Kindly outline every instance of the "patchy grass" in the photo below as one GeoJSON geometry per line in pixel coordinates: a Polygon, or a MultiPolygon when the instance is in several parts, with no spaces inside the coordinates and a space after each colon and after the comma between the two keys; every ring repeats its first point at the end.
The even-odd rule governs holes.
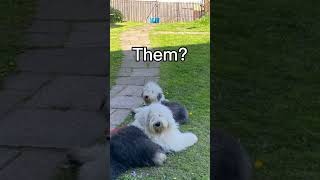
{"type": "Polygon", "coordinates": [[[129,29],[130,28],[136,27],[140,25],[142,25],[142,23],[126,22],[122,23],[118,23],[112,24],[110,26],[111,29],[110,30],[110,87],[115,84],[115,78],[116,80],[117,73],[120,67],[122,58],[123,58],[123,54],[121,50],[120,36],[122,32],[123,32],[129,29]]]}
{"type": "MultiPolygon", "coordinates": [[[[191,114],[189,123],[180,127],[183,132],[190,131],[196,134],[199,138],[199,142],[185,151],[173,154],[169,156],[164,166],[159,167],[141,168],[132,170],[126,174],[122,176],[122,180],[143,179],[149,180],[158,179],[209,179],[210,159],[210,82],[210,60],[209,53],[210,51],[209,42],[210,44],[209,35],[178,35],[174,34],[166,35],[157,35],[156,30],[151,32],[150,36],[153,47],[159,47],[161,49],[179,49],[180,46],[186,46],[189,50],[185,62],[167,62],[161,64],[161,71],[160,84],[163,88],[167,99],[174,101],[178,101],[185,105],[191,114]],[[136,171],[136,176],[131,175],[132,171],[136,171]]],[[[170,23],[168,26],[173,27],[170,23]]]]}
{"type": "Polygon", "coordinates": [[[161,23],[158,25],[156,25],[155,31],[163,31],[182,32],[210,32],[210,17],[206,15],[199,19],[191,22],[170,23],[161,23]]]}
{"type": "Polygon", "coordinates": [[[0,3],[0,50],[0,84],[3,79],[11,71],[15,70],[16,64],[15,59],[17,55],[23,50],[22,44],[24,36],[24,31],[31,22],[31,18],[34,13],[34,11],[36,4],[36,0],[10,0],[8,1],[4,1],[0,3]]]}
{"type": "Polygon", "coordinates": [[[227,0],[213,3],[216,8],[212,10],[214,18],[214,42],[215,47],[214,56],[215,62],[214,66],[216,78],[216,101],[215,105],[216,111],[216,117],[215,126],[224,128],[238,136],[251,155],[253,160],[259,160],[263,165],[255,170],[255,180],[280,180],[284,179],[297,180],[307,179],[312,180],[320,180],[320,135],[319,131],[320,127],[319,119],[320,115],[320,63],[319,59],[320,53],[320,15],[318,9],[320,1],[312,1],[312,3],[284,0],[256,1],[235,1],[227,0]]]}

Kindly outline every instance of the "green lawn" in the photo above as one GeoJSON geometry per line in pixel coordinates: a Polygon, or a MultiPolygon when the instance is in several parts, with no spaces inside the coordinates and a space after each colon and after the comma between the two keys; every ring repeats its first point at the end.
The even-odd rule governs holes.
{"type": "Polygon", "coordinates": [[[196,20],[193,22],[192,23],[188,22],[170,23],[160,23],[160,24],[156,26],[156,31],[163,31],[182,32],[210,32],[210,26],[208,25],[210,22],[210,18],[209,16],[205,16],[200,19],[196,20]]]}
{"type": "Polygon", "coordinates": [[[142,23],[126,22],[122,23],[120,23],[112,24],[110,26],[110,87],[115,84],[115,81],[117,73],[120,67],[122,58],[123,58],[123,54],[121,50],[121,46],[120,39],[121,33],[129,29],[130,28],[136,27],[140,25],[142,25],[142,23]]]}
{"type": "Polygon", "coordinates": [[[21,46],[24,36],[23,30],[30,24],[32,15],[33,15],[34,11],[36,5],[35,0],[7,0],[9,1],[4,1],[0,3],[0,84],[4,77],[8,75],[9,72],[14,70],[16,65],[15,64],[15,59],[17,54],[23,50],[23,46],[21,46]]]}
{"type": "MultiPolygon", "coordinates": [[[[189,51],[184,62],[167,62],[161,64],[160,73],[161,71],[160,84],[165,92],[166,98],[173,101],[178,101],[185,105],[191,114],[189,123],[181,126],[181,131],[190,131],[196,134],[199,138],[199,142],[185,151],[169,155],[165,165],[158,167],[135,169],[136,175],[134,178],[129,172],[121,178],[125,180],[130,179],[144,179],[148,180],[161,179],[166,179],[170,180],[175,179],[202,179],[209,180],[210,156],[210,83],[210,58],[209,60],[210,45],[209,34],[193,35],[177,35],[179,34],[160,35],[156,32],[165,30],[164,24],[153,29],[149,36],[151,39],[152,47],[164,49],[178,49],[182,46],[186,46],[189,51]]],[[[197,27],[197,23],[186,23],[179,25],[179,29],[183,29],[192,26],[197,27]]],[[[168,31],[178,31],[171,28],[173,24],[168,24],[168,31]]],[[[199,28],[195,28],[197,32],[199,28]]]]}
{"type": "Polygon", "coordinates": [[[319,58],[320,36],[320,16],[319,11],[320,1],[308,1],[313,3],[284,0],[254,1],[237,1],[227,0],[214,2],[213,17],[212,21],[214,26],[213,34],[215,47],[214,54],[214,66],[216,78],[215,91],[216,100],[215,104],[216,112],[216,120],[213,125],[226,129],[237,136],[248,150],[253,160],[262,162],[262,166],[256,167],[254,180],[320,180],[320,124],[319,120],[320,114],[320,62],[319,58]]]}

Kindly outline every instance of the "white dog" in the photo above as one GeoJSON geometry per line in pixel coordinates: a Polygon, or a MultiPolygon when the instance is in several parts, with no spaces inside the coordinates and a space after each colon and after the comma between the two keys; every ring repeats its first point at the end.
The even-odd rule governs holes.
{"type": "MultiPolygon", "coordinates": [[[[175,119],[177,123],[182,124],[187,123],[189,118],[187,109],[184,106],[177,102],[171,102],[166,99],[165,98],[162,88],[156,83],[155,82],[149,81],[144,87],[141,95],[146,105],[148,105],[154,103],[159,103],[159,102],[166,106],[172,111],[174,119],[175,119]]],[[[132,110],[133,113],[137,113],[142,109],[140,108],[136,108],[132,110]]]]}
{"type": "Polygon", "coordinates": [[[143,99],[146,104],[150,104],[156,102],[160,102],[165,100],[165,96],[164,96],[162,88],[156,83],[152,81],[148,81],[150,82],[146,83],[143,89],[142,95],[141,95],[143,99]]]}
{"type": "Polygon", "coordinates": [[[184,150],[189,147],[195,144],[198,140],[197,136],[192,133],[188,132],[184,133],[180,132],[178,124],[176,122],[170,109],[160,103],[153,103],[153,104],[141,108],[135,115],[135,120],[130,124],[139,128],[155,143],[161,146],[165,152],[178,152],[184,150]]]}

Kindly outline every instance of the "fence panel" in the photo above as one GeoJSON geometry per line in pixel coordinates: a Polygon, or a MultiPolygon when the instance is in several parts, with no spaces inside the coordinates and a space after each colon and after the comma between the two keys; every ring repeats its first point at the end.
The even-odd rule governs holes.
{"type": "Polygon", "coordinates": [[[111,0],[111,7],[120,10],[124,16],[124,20],[126,21],[147,22],[150,17],[159,17],[161,22],[181,22],[192,21],[201,17],[204,13],[203,4],[199,3],[179,2],[160,2],[156,1],[136,0],[111,0]]]}

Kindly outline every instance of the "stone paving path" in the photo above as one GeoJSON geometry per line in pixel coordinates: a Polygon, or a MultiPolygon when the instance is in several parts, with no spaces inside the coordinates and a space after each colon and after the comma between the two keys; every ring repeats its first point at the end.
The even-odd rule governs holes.
{"type": "Polygon", "coordinates": [[[116,84],[112,88],[110,92],[110,128],[113,128],[117,126],[122,123],[129,114],[132,108],[140,106],[143,102],[141,97],[142,89],[145,83],[150,80],[155,81],[159,81],[159,68],[160,64],[156,62],[145,62],[141,61],[137,62],[135,59],[135,52],[131,51],[131,47],[148,47],[148,49],[151,49],[149,38],[149,32],[152,27],[151,25],[135,28],[125,32],[121,36],[121,45],[124,55],[123,61],[117,77],[116,84]]]}
{"type": "Polygon", "coordinates": [[[51,1],[47,0],[39,0],[39,6],[31,27],[27,31],[26,51],[17,57],[18,68],[19,73],[13,74],[6,79],[0,93],[0,180],[45,180],[50,179],[57,173],[57,168],[65,158],[66,149],[85,146],[95,143],[98,137],[103,137],[106,123],[106,118],[102,111],[107,90],[107,53],[108,48],[106,23],[106,1],[100,0],[72,0],[68,1],[60,0],[51,1]]]}

